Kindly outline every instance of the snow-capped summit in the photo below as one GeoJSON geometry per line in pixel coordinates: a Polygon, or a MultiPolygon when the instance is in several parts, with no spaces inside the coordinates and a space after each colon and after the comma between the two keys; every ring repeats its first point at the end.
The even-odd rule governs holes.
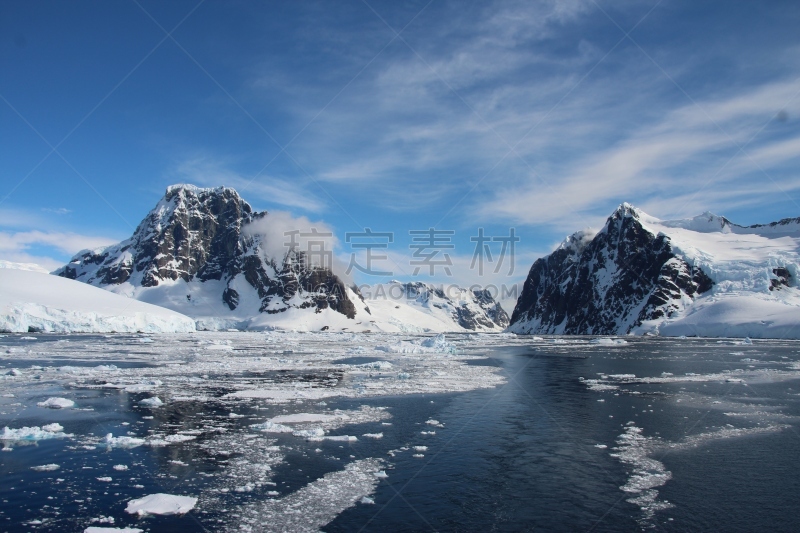
{"type": "Polygon", "coordinates": [[[283,257],[270,257],[263,249],[262,236],[244,230],[248,225],[269,216],[266,212],[255,212],[232,187],[202,188],[191,185],[175,185],[168,187],[164,196],[139,225],[130,239],[108,247],[80,252],[56,274],[169,308],[207,321],[210,325],[221,321],[227,325],[235,324],[263,313],[275,314],[294,309],[311,309],[319,313],[335,312],[345,318],[353,318],[356,312],[352,300],[356,294],[328,269],[305,264],[303,252],[288,250],[283,257]]]}
{"type": "Polygon", "coordinates": [[[536,261],[532,267],[511,319],[510,331],[524,333],[609,334],[656,332],[669,335],[748,336],[753,337],[800,336],[800,304],[800,294],[796,282],[800,273],[800,219],[786,219],[776,223],[743,227],[708,212],[690,219],[662,221],[626,203],[615,210],[599,232],[579,232],[569,237],[551,254],[536,261]]]}

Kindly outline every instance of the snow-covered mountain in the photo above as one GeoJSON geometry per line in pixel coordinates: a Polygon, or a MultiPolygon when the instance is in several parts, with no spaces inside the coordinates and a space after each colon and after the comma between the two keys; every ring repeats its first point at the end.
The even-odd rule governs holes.
{"type": "Polygon", "coordinates": [[[599,232],[581,231],[569,237],[552,253],[533,264],[511,319],[510,331],[521,333],[594,334],[659,333],[663,335],[758,337],[800,337],[800,294],[796,282],[800,273],[800,218],[746,227],[737,225],[722,217],[708,213],[686,220],[664,221],[650,216],[628,204],[623,204],[612,214],[599,232]]]}
{"type": "Polygon", "coordinates": [[[189,332],[195,330],[195,321],[188,317],[164,308],[129,299],[85,284],[39,272],[27,265],[22,269],[8,267],[0,268],[0,332],[143,332],[152,333],[175,332],[189,332]]]}
{"type": "Polygon", "coordinates": [[[113,246],[79,252],[70,263],[54,273],[60,276],[77,280],[196,317],[210,327],[223,327],[264,314],[276,314],[294,310],[309,310],[333,321],[355,317],[355,293],[328,269],[306,264],[302,250],[288,250],[283,257],[270,257],[265,251],[262,236],[244,231],[249,224],[268,216],[266,212],[256,212],[231,188],[200,188],[190,185],[175,185],[167,188],[165,195],[139,225],[131,238],[113,246]]]}
{"type": "Polygon", "coordinates": [[[382,331],[417,332],[434,331],[438,332],[455,331],[502,331],[509,323],[508,315],[487,290],[471,290],[451,285],[436,285],[419,282],[402,283],[396,280],[389,283],[374,285],[362,291],[371,314],[373,327],[382,331]]]}
{"type": "MultiPolygon", "coordinates": [[[[54,274],[80,281],[194,317],[200,328],[215,329],[233,328],[246,329],[279,328],[305,330],[378,330],[387,331],[428,330],[432,331],[501,330],[506,324],[507,316],[489,294],[477,295],[464,289],[452,298],[434,295],[424,302],[403,297],[389,306],[378,300],[366,301],[355,286],[349,286],[329,269],[308,264],[302,251],[288,249],[260,230],[277,220],[265,212],[256,212],[231,188],[200,188],[190,185],[175,185],[168,187],[165,195],[139,225],[131,238],[113,246],[80,252],[54,274]],[[409,313],[396,312],[409,307],[409,313]]],[[[310,228],[295,228],[306,232],[310,228]]]]}

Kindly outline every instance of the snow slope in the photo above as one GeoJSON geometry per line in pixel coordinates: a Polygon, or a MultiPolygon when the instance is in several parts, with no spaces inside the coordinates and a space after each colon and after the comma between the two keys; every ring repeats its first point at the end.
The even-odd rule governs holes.
{"type": "Polygon", "coordinates": [[[712,290],[696,299],[681,312],[667,320],[644,323],[639,331],[657,331],[663,335],[688,335],[728,337],[779,338],[800,338],[800,291],[796,285],[800,271],[800,219],[790,219],[771,224],[745,227],[734,224],[724,218],[708,213],[687,220],[663,221],[642,213],[640,217],[645,228],[654,233],[663,233],[669,237],[674,252],[695,267],[703,270],[715,284],[712,290]],[[782,270],[789,276],[780,276],[782,270]]]}
{"type": "Polygon", "coordinates": [[[195,322],[190,318],[173,311],[123,297],[83,283],[35,271],[1,268],[0,273],[0,330],[12,332],[44,331],[49,332],[187,332],[195,331],[195,322]]]}

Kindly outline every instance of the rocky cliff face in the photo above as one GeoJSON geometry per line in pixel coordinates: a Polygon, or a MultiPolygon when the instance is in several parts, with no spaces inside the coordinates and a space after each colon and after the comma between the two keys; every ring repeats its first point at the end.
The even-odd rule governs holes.
{"type": "Polygon", "coordinates": [[[650,231],[642,221],[642,213],[628,204],[623,204],[609,217],[604,228],[596,234],[580,232],[569,237],[550,255],[539,259],[533,264],[511,318],[510,330],[520,333],[563,334],[623,334],[647,321],[670,317],[680,311],[698,295],[710,290],[713,285],[711,278],[700,268],[692,265],[675,253],[667,235],[650,231]]]}
{"type": "Polygon", "coordinates": [[[55,274],[146,299],[191,315],[201,311],[214,315],[218,306],[207,301],[215,299],[230,311],[236,311],[245,300],[259,312],[272,314],[284,312],[292,308],[321,310],[329,308],[349,318],[355,317],[356,309],[343,282],[328,269],[306,265],[302,252],[292,252],[283,257],[268,257],[261,248],[260,237],[243,231],[247,225],[266,216],[266,212],[256,212],[231,188],[202,189],[187,184],[168,187],[164,197],[139,225],[130,239],[106,248],[82,251],[55,274]],[[206,302],[192,314],[192,297],[206,302]],[[155,289],[161,287],[145,297],[143,289],[155,289]]]}

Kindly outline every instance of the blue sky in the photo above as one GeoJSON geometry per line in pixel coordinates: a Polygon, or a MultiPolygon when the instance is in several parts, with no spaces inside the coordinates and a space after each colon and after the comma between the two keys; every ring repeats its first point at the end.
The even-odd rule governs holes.
{"type": "Polygon", "coordinates": [[[490,236],[519,235],[514,275],[490,276],[482,282],[516,282],[523,278],[533,260],[551,250],[565,235],[585,227],[599,227],[616,206],[625,200],[660,218],[684,218],[709,210],[746,225],[800,215],[800,5],[795,2],[608,1],[468,2],[423,1],[255,2],[113,0],[90,2],[4,2],[0,15],[0,140],[3,156],[0,171],[0,259],[37,262],[54,268],[80,249],[125,239],[172,182],[234,186],[257,209],[287,211],[333,228],[345,258],[344,233],[369,227],[397,235],[389,250],[396,278],[410,278],[408,230],[435,228],[455,231],[453,258],[460,284],[477,279],[469,266],[479,226],[490,236]]]}

